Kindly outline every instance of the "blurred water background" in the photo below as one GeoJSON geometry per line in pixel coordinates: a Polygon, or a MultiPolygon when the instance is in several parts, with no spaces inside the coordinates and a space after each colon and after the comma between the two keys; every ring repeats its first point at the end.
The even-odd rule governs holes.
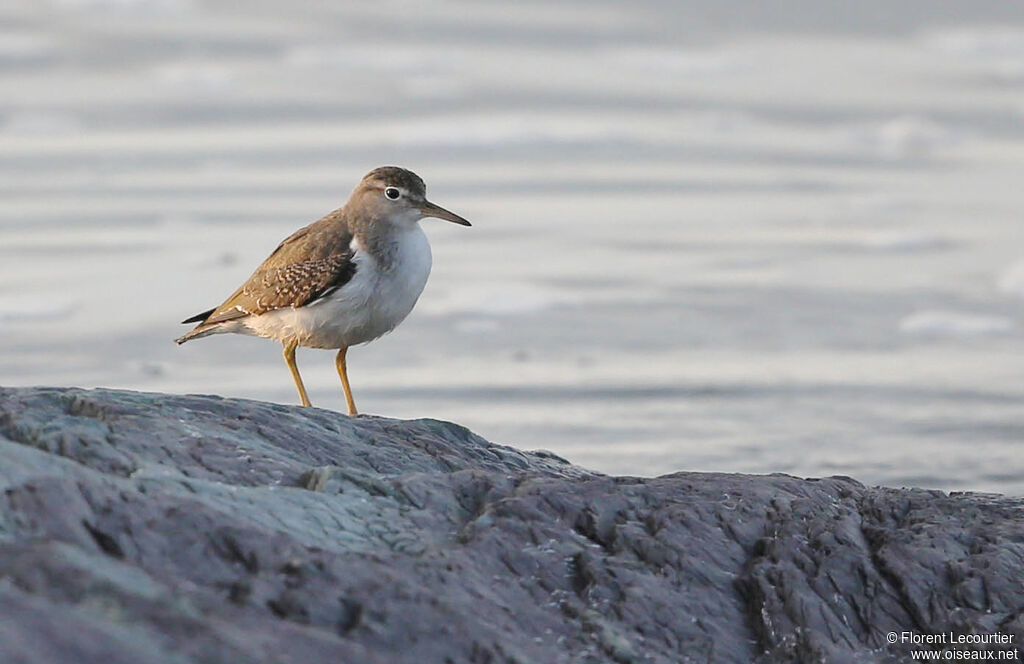
{"type": "MultiPolygon", "coordinates": [[[[867,483],[1024,493],[1024,4],[1003,2],[692,2],[228,2],[224,0],[4,0],[0,19],[0,384],[102,386],[297,401],[277,343],[228,335],[174,347],[184,317],[220,303],[286,234],[342,204],[359,177],[378,164],[401,164],[424,176],[432,199],[475,222],[471,230],[427,219],[435,259],[433,275],[416,310],[395,333],[348,355],[357,404],[368,413],[455,420],[498,442],[551,450],[599,471],[651,475],[683,469],[853,476],[867,483]]],[[[315,405],[344,410],[331,352],[299,350],[299,362],[315,405]]]]}

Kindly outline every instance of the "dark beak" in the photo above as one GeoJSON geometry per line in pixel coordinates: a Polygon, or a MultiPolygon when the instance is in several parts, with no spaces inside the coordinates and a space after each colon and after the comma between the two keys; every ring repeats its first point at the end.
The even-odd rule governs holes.
{"type": "Polygon", "coordinates": [[[447,210],[426,200],[420,208],[423,217],[431,217],[445,220],[466,226],[471,226],[471,223],[465,219],[447,210]]]}

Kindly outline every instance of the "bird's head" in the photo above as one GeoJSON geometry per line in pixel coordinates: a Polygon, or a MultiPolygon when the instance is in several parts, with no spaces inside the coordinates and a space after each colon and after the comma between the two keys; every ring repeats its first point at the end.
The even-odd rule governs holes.
{"type": "Polygon", "coordinates": [[[427,200],[425,194],[425,185],[422,179],[411,171],[396,166],[386,166],[374,169],[363,178],[352,194],[346,206],[349,212],[364,219],[409,226],[424,218],[431,217],[446,220],[466,226],[471,226],[469,221],[427,200]]]}

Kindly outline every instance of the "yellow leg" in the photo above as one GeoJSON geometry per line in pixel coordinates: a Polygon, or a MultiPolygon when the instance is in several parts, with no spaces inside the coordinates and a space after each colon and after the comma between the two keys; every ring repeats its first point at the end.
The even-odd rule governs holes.
{"type": "Polygon", "coordinates": [[[349,413],[350,417],[358,414],[356,408],[351,392],[351,390],[347,375],[346,357],[347,351],[347,347],[339,349],[336,359],[336,365],[343,387],[349,413]]]}
{"type": "Polygon", "coordinates": [[[297,387],[301,401],[303,406],[311,406],[307,393],[297,367],[295,359],[295,351],[298,343],[294,341],[284,343],[284,358],[290,370],[297,387]]]}

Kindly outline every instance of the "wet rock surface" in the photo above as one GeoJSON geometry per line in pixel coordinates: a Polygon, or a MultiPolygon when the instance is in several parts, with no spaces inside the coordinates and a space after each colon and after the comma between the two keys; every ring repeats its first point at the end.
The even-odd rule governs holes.
{"type": "Polygon", "coordinates": [[[904,662],[910,646],[886,642],[888,632],[1007,634],[1018,647],[1024,635],[1024,509],[1019,499],[865,487],[852,480],[683,473],[654,478],[611,477],[592,473],[550,455],[491,444],[458,425],[432,420],[399,421],[210,396],[179,396],[107,390],[28,388],[0,390],[0,662],[480,662],[904,662]]]}

